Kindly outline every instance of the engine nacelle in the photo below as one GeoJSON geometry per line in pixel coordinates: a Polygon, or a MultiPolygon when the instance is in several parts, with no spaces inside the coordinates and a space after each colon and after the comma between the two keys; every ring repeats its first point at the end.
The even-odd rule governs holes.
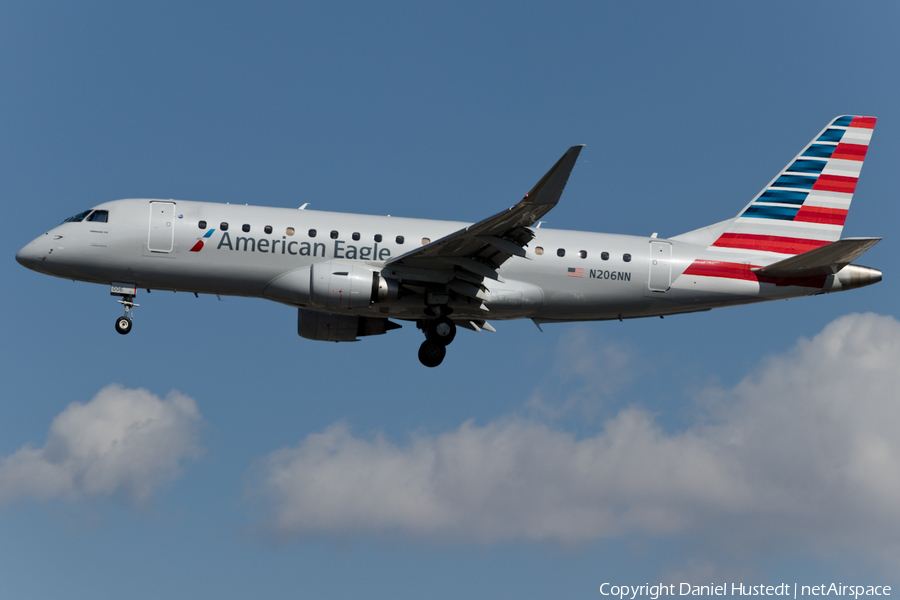
{"type": "Polygon", "coordinates": [[[333,310],[364,308],[375,302],[396,299],[399,295],[399,282],[386,279],[371,269],[358,265],[329,261],[312,264],[310,279],[310,302],[315,305],[324,309],[333,310]]]}
{"type": "Polygon", "coordinates": [[[321,341],[357,341],[358,337],[383,334],[392,329],[400,328],[401,326],[384,318],[374,318],[332,314],[302,309],[298,309],[298,334],[304,338],[321,341]]]}
{"type": "Polygon", "coordinates": [[[323,310],[331,311],[344,309],[368,307],[370,303],[395,300],[401,296],[401,288],[398,281],[384,278],[377,272],[363,266],[346,263],[326,261],[285,273],[271,282],[264,290],[265,297],[281,302],[302,306],[312,305],[323,310]]]}

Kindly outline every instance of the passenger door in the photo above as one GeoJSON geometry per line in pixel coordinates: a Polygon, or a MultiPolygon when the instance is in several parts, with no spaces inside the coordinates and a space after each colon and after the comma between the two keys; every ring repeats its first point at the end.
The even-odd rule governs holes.
{"type": "Polygon", "coordinates": [[[170,254],[174,248],[175,202],[150,202],[150,216],[147,248],[152,253],[170,254]]]}

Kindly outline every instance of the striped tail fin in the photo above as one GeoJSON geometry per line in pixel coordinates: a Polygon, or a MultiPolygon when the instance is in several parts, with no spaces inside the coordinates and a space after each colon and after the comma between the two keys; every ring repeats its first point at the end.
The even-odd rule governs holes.
{"type": "Polygon", "coordinates": [[[835,119],[751,201],[712,244],[711,249],[754,255],[763,263],[806,252],[839,240],[877,118],[860,116],[842,116],[835,119]]]}

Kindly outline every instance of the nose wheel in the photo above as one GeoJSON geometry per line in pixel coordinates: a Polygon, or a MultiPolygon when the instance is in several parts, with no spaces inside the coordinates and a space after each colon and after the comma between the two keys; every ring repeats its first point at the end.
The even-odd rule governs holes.
{"type": "Polygon", "coordinates": [[[133,302],[135,296],[126,295],[120,300],[117,301],[125,307],[125,315],[116,319],[115,328],[118,333],[123,335],[127,334],[131,331],[133,323],[133,308],[140,305],[133,302]]]}
{"type": "Polygon", "coordinates": [[[418,354],[419,360],[424,366],[432,368],[440,365],[446,355],[446,346],[452,342],[456,334],[456,324],[446,316],[440,316],[425,323],[421,326],[427,338],[420,347],[418,354]]]}
{"type": "Polygon", "coordinates": [[[124,335],[130,332],[132,328],[132,321],[129,317],[125,316],[120,316],[116,321],[115,328],[118,333],[124,335]]]}

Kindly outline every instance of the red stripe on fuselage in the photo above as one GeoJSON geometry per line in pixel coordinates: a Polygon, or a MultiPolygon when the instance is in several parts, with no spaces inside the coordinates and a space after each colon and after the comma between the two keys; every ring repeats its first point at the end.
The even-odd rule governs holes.
{"type": "Polygon", "coordinates": [[[837,225],[843,226],[845,222],[848,211],[845,209],[837,209],[809,206],[803,205],[794,218],[794,221],[808,222],[837,225]]]}
{"type": "Polygon", "coordinates": [[[811,277],[796,278],[772,277],[756,273],[750,270],[758,267],[754,265],[705,260],[696,260],[685,270],[684,275],[690,275],[745,280],[773,284],[777,286],[795,286],[819,288],[823,288],[828,277],[824,275],[811,277]]]}
{"type": "Polygon", "coordinates": [[[684,272],[685,275],[690,275],[736,279],[755,281],[758,277],[749,269],[757,267],[751,265],[718,261],[702,260],[695,260],[684,272]]]}
{"type": "Polygon", "coordinates": [[[742,234],[724,233],[712,246],[754,250],[768,251],[785,254],[799,254],[830,243],[829,241],[800,238],[792,238],[777,236],[771,236],[751,234],[742,234]]]}

